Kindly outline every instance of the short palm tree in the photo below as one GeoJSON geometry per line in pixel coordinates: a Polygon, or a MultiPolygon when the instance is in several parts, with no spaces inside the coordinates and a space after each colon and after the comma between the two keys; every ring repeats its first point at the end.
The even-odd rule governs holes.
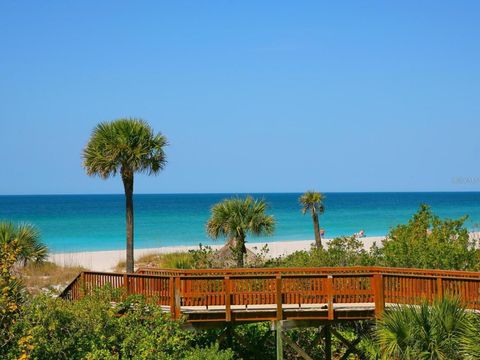
{"type": "Polygon", "coordinates": [[[299,201],[302,208],[302,212],[304,215],[308,212],[310,212],[312,216],[313,224],[314,228],[315,242],[317,248],[322,248],[322,244],[319,223],[319,215],[323,214],[325,208],[323,203],[325,198],[323,194],[319,192],[313,191],[308,191],[299,197],[299,201]]]}
{"type": "Polygon", "coordinates": [[[164,148],[167,144],[166,138],[161,133],[155,134],[150,126],[144,120],[132,118],[126,118],[101,123],[94,128],[92,135],[83,152],[83,165],[88,175],[93,176],[98,176],[104,179],[120,174],[123,182],[126,202],[126,272],[134,272],[134,220],[133,201],[134,173],[158,174],[164,167],[166,163],[164,148]]]}
{"type": "Polygon", "coordinates": [[[425,302],[418,306],[411,305],[407,306],[400,306],[386,311],[377,323],[376,336],[380,358],[387,359],[407,360],[414,359],[464,359],[465,355],[461,350],[460,345],[464,339],[464,335],[470,323],[470,316],[458,300],[446,298],[431,305],[425,302]]]}
{"type": "Polygon", "coordinates": [[[33,225],[27,224],[20,224],[16,225],[11,222],[0,222],[0,244],[11,244],[15,242],[18,247],[18,261],[25,265],[29,262],[42,262],[46,260],[48,253],[48,248],[41,242],[39,231],[33,225]]]}
{"type": "Polygon", "coordinates": [[[232,248],[238,267],[243,267],[244,263],[244,256],[247,252],[245,245],[247,234],[251,234],[257,236],[272,235],[275,228],[275,220],[273,216],[266,214],[267,206],[266,201],[253,199],[250,195],[244,198],[236,198],[226,199],[212,207],[211,216],[206,225],[207,234],[214,239],[224,236],[227,240],[227,245],[232,248]]]}

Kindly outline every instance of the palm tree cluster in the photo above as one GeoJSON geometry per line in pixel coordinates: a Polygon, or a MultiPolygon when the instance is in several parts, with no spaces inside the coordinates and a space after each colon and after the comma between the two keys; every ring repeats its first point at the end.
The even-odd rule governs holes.
{"type": "MultiPolygon", "coordinates": [[[[275,222],[273,216],[265,214],[268,207],[264,200],[256,200],[249,196],[243,198],[238,197],[224,200],[213,206],[211,212],[211,216],[206,225],[206,232],[211,238],[215,239],[222,237],[227,239],[226,247],[222,248],[222,253],[231,248],[238,267],[243,267],[245,255],[247,252],[245,245],[247,234],[251,234],[255,236],[266,236],[274,234],[275,222]]],[[[316,247],[321,250],[322,246],[319,224],[319,215],[324,212],[324,194],[313,191],[308,191],[299,198],[303,214],[310,212],[313,220],[316,247]]]]}
{"type": "MultiPolygon", "coordinates": [[[[126,272],[134,272],[134,212],[133,201],[134,173],[158,174],[164,167],[166,163],[166,156],[164,150],[168,140],[160,133],[154,133],[153,129],[144,120],[133,118],[123,118],[114,121],[101,123],[95,127],[89,140],[83,151],[83,165],[88,175],[95,176],[105,179],[120,174],[124,185],[126,213],[126,272]]],[[[266,214],[267,204],[262,200],[256,200],[251,197],[227,199],[212,208],[212,215],[206,226],[208,235],[213,238],[226,237],[228,246],[232,249],[238,266],[243,266],[246,251],[245,240],[248,233],[256,236],[271,235],[275,227],[274,217],[266,214]]],[[[322,247],[319,223],[319,217],[324,211],[323,194],[313,191],[308,191],[299,198],[304,213],[311,212],[314,226],[315,241],[318,249],[322,247]]]]}
{"type": "Polygon", "coordinates": [[[247,234],[251,234],[255,236],[267,236],[273,234],[275,227],[275,220],[273,216],[266,214],[267,206],[266,201],[253,199],[250,195],[245,198],[235,198],[227,199],[213,206],[211,212],[211,216],[206,225],[207,234],[214,239],[221,237],[227,238],[227,244],[232,250],[238,266],[243,268],[244,262],[244,257],[247,251],[245,245],[247,234]]]}
{"type": "Polygon", "coordinates": [[[132,118],[126,118],[108,122],[101,123],[94,128],[90,139],[83,151],[83,165],[88,175],[93,176],[98,176],[104,179],[120,174],[123,181],[126,205],[126,268],[129,273],[134,272],[134,216],[133,201],[134,173],[157,174],[164,168],[166,161],[164,148],[167,144],[167,138],[159,133],[155,134],[152,128],[144,120],[132,118]]]}

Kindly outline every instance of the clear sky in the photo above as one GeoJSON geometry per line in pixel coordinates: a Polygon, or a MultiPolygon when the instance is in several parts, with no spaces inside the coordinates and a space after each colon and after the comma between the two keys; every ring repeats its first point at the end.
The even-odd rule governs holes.
{"type": "Polygon", "coordinates": [[[127,116],[142,117],[169,138],[167,169],[157,178],[137,177],[136,193],[215,192],[294,192],[313,188],[323,191],[457,191],[480,190],[480,1],[150,1],[6,1],[0,1],[0,194],[123,193],[120,178],[105,181],[87,177],[81,166],[81,151],[96,123],[127,116]]]}

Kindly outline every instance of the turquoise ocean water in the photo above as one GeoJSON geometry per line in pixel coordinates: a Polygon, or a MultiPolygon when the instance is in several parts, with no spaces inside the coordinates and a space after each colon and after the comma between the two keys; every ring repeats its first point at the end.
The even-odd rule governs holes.
{"type": "MultiPolygon", "coordinates": [[[[27,222],[34,224],[40,229],[44,241],[53,252],[83,251],[121,249],[125,248],[124,195],[46,195],[44,196],[0,196],[0,219],[27,222]]],[[[384,235],[393,226],[406,221],[418,208],[421,203],[428,203],[439,216],[453,218],[469,214],[468,227],[474,230],[480,221],[480,192],[458,192],[454,193],[326,193],[326,211],[320,220],[328,238],[341,235],[349,235],[363,228],[367,236],[384,235]]],[[[217,202],[234,194],[140,194],[135,196],[135,247],[142,248],[181,245],[215,244],[206,236],[204,228],[211,206],[217,202]]],[[[278,221],[275,235],[267,239],[249,239],[250,242],[269,240],[304,240],[313,238],[312,226],[310,216],[302,216],[298,202],[299,193],[274,193],[270,194],[254,194],[255,197],[264,197],[270,205],[270,211],[278,221]]]]}

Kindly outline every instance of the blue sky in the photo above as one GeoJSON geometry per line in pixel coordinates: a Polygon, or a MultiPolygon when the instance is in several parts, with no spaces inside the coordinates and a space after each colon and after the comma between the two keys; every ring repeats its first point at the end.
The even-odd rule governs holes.
{"type": "Polygon", "coordinates": [[[457,191],[480,190],[480,33],[478,1],[435,1],[337,1],[333,2],[231,1],[129,1],[1,1],[0,6],[0,161],[3,169],[0,181],[0,194],[122,193],[121,179],[103,180],[87,177],[81,166],[81,151],[97,122],[128,116],[141,117],[169,138],[167,169],[157,178],[137,177],[137,193],[214,192],[291,192],[313,188],[323,191],[457,191]]]}

